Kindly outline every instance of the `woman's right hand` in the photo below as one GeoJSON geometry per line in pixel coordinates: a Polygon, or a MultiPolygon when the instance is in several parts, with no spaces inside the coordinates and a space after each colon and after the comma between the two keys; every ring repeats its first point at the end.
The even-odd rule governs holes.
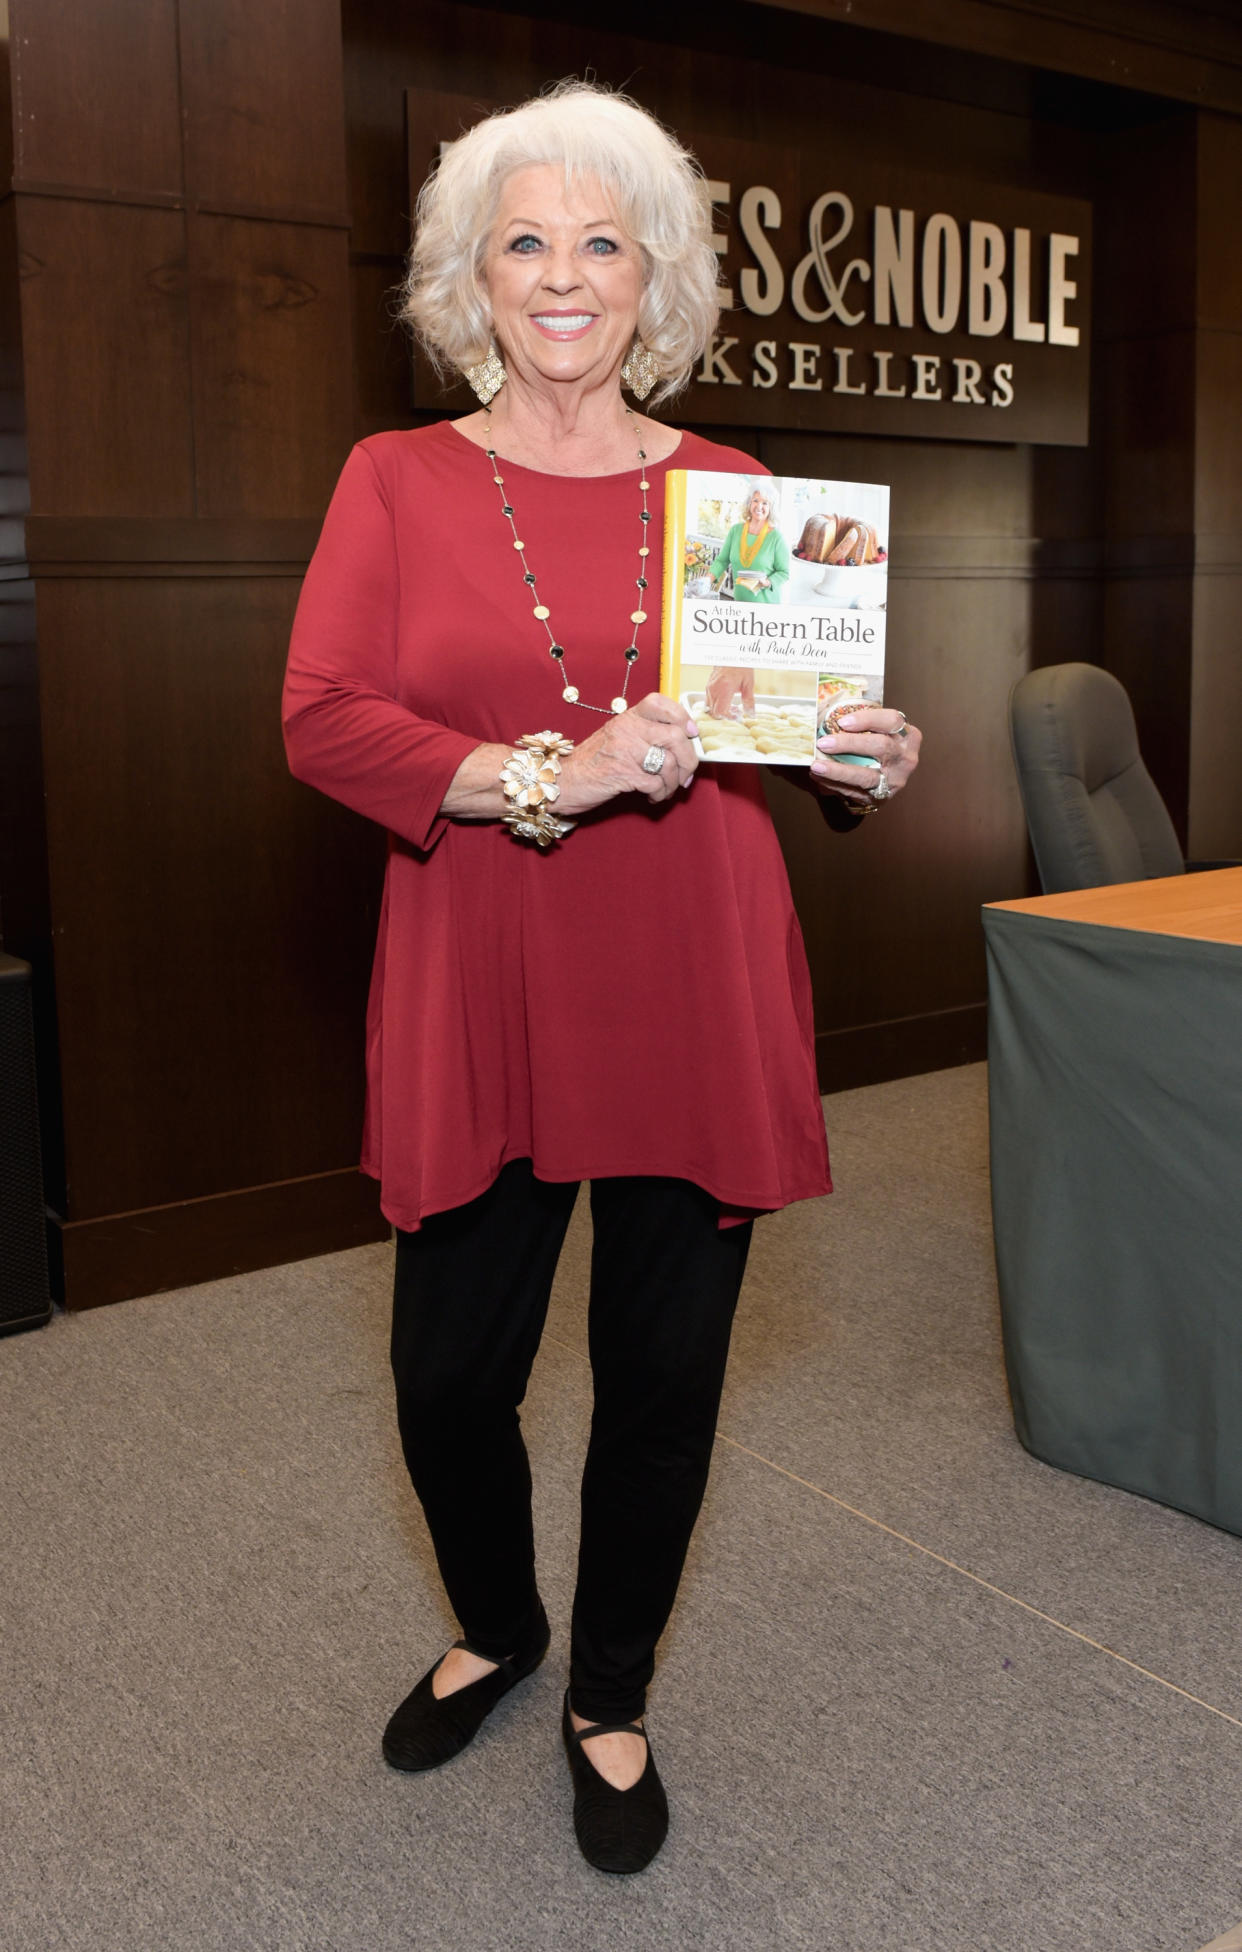
{"type": "Polygon", "coordinates": [[[576,746],[574,752],[562,762],[556,813],[572,819],[625,793],[640,792],[655,804],[665,801],[691,782],[700,761],[691,742],[698,730],[683,706],[671,697],[652,692],[624,713],[607,719],[598,731],[576,746]],[[664,764],[657,773],[644,770],[642,761],[654,745],[664,749],[664,764]]]}
{"type": "Polygon", "coordinates": [[[755,711],[755,668],[731,667],[715,667],[709,675],[705,691],[704,710],[714,717],[723,719],[735,716],[753,716],[755,711]],[[740,713],[734,714],[734,700],[740,697],[741,702],[740,713]]]}

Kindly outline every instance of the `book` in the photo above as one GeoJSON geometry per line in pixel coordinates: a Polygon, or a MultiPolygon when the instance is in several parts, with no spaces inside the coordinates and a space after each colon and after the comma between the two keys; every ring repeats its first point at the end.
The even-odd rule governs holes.
{"type": "Polygon", "coordinates": [[[703,760],[810,765],[830,713],[883,702],[890,490],[878,484],[694,470],[669,470],[666,493],[661,690],[683,702],[700,729],[696,747],[703,760]]]}

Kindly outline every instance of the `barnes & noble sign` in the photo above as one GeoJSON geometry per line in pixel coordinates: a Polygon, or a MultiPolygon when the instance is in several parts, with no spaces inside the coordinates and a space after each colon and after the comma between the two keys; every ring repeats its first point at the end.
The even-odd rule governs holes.
{"type": "MultiPolygon", "coordinates": [[[[715,339],[673,411],[688,423],[791,428],[952,439],[1079,445],[1088,439],[1091,206],[1083,201],[989,183],[967,183],[832,153],[830,134],[804,149],[705,139],[682,132],[708,172],[725,305],[715,339]]],[[[439,145],[467,123],[444,96],[413,89],[407,93],[412,197],[426,175],[439,145]]],[[[416,404],[439,405],[444,397],[420,361],[416,364],[416,404]]]]}

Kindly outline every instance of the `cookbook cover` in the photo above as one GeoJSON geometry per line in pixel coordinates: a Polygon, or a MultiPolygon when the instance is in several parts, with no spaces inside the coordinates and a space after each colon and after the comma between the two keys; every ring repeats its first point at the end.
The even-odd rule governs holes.
{"type": "Polygon", "coordinates": [[[671,469],[667,478],[661,689],[684,703],[698,724],[700,756],[712,760],[811,764],[826,716],[837,707],[883,702],[890,490],[878,484],[671,469]]]}

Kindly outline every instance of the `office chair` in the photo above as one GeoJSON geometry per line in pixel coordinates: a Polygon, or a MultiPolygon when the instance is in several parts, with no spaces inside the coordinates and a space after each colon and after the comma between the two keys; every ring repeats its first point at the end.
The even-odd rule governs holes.
{"type": "Polygon", "coordinates": [[[1179,874],[1187,869],[1170,816],[1140,754],[1133,710],[1123,685],[1103,669],[1083,662],[1034,669],[1016,683],[1010,696],[1011,740],[1029,833],[1045,894],[1179,874]]]}

